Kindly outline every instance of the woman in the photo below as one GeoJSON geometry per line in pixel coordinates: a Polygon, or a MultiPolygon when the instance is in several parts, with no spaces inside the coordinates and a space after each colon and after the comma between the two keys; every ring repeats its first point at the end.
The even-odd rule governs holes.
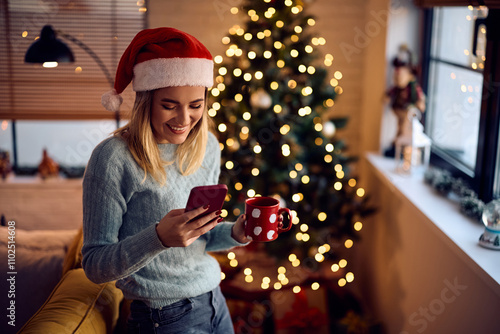
{"type": "Polygon", "coordinates": [[[195,218],[209,208],[203,207],[184,213],[190,189],[196,186],[218,183],[220,168],[220,148],[215,136],[209,132],[209,118],[207,114],[207,88],[213,84],[213,62],[209,51],[194,37],[172,28],[145,29],[138,33],[122,56],[117,69],[114,91],[103,95],[102,103],[108,110],[117,111],[121,103],[120,94],[132,80],[136,96],[130,122],[96,147],[88,163],[83,182],[84,224],[83,267],[88,278],[97,283],[116,280],[126,299],[133,300],[128,324],[130,333],[232,333],[233,329],[229,313],[219,287],[221,276],[219,264],[207,252],[243,245],[248,241],[244,235],[244,214],[234,224],[221,222],[219,212],[195,218]]]}

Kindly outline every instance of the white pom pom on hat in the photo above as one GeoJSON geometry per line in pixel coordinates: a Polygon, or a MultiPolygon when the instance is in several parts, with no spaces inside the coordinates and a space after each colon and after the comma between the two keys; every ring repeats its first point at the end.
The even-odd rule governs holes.
{"type": "Polygon", "coordinates": [[[115,89],[113,89],[103,94],[101,98],[101,103],[105,108],[106,110],[114,112],[119,111],[121,105],[123,101],[123,98],[118,94],[117,93],[115,89]]]}
{"type": "Polygon", "coordinates": [[[102,95],[101,103],[109,111],[118,111],[123,100],[120,95],[132,81],[133,91],[149,91],[164,87],[181,86],[194,86],[211,87],[213,83],[213,60],[212,56],[206,47],[194,37],[177,29],[163,27],[165,28],[146,29],[139,32],[134,38],[121,57],[116,73],[114,88],[102,95]]]}

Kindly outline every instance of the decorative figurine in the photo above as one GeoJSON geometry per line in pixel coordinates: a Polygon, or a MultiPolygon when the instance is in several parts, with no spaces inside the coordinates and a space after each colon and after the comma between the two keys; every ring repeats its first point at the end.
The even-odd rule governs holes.
{"type": "Polygon", "coordinates": [[[12,171],[12,167],[10,163],[10,159],[9,152],[1,150],[0,151],[0,173],[1,177],[5,180],[8,174],[12,171]]]}
{"type": "Polygon", "coordinates": [[[59,175],[59,166],[53,159],[49,157],[46,149],[44,149],[43,152],[43,157],[41,162],[38,168],[39,175],[44,179],[48,178],[49,177],[54,177],[59,175]]]}
{"type": "Polygon", "coordinates": [[[496,250],[500,250],[500,199],[496,199],[487,204],[484,208],[482,216],[482,221],[485,227],[484,233],[480,237],[479,244],[484,247],[496,250]]]}
{"type": "Polygon", "coordinates": [[[404,130],[413,127],[409,122],[413,119],[407,116],[410,108],[417,108],[422,114],[425,110],[425,96],[421,88],[416,79],[416,66],[413,64],[412,55],[406,45],[401,45],[398,54],[394,59],[392,63],[394,67],[394,85],[386,94],[392,109],[397,118],[397,130],[396,137],[393,142],[391,147],[385,153],[386,156],[394,156],[395,144],[398,138],[404,135],[404,130]]]}

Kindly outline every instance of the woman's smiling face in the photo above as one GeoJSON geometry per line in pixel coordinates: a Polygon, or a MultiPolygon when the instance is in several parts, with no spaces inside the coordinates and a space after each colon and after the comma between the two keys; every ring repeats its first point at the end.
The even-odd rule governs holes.
{"type": "Polygon", "coordinates": [[[163,143],[182,144],[186,139],[193,128],[202,118],[205,107],[205,87],[189,86],[183,86],[179,87],[169,87],[158,89],[154,93],[151,111],[151,123],[154,135],[158,143],[163,143]]]}

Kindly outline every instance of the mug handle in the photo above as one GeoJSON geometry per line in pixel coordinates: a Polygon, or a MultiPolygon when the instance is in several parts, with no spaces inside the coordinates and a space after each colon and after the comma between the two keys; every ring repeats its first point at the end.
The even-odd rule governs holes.
{"type": "Polygon", "coordinates": [[[292,226],[292,216],[291,211],[287,208],[280,208],[278,212],[279,221],[278,222],[278,233],[285,232],[290,230],[292,226]],[[288,215],[289,219],[289,223],[287,227],[285,228],[283,228],[283,214],[285,211],[288,215]]]}

